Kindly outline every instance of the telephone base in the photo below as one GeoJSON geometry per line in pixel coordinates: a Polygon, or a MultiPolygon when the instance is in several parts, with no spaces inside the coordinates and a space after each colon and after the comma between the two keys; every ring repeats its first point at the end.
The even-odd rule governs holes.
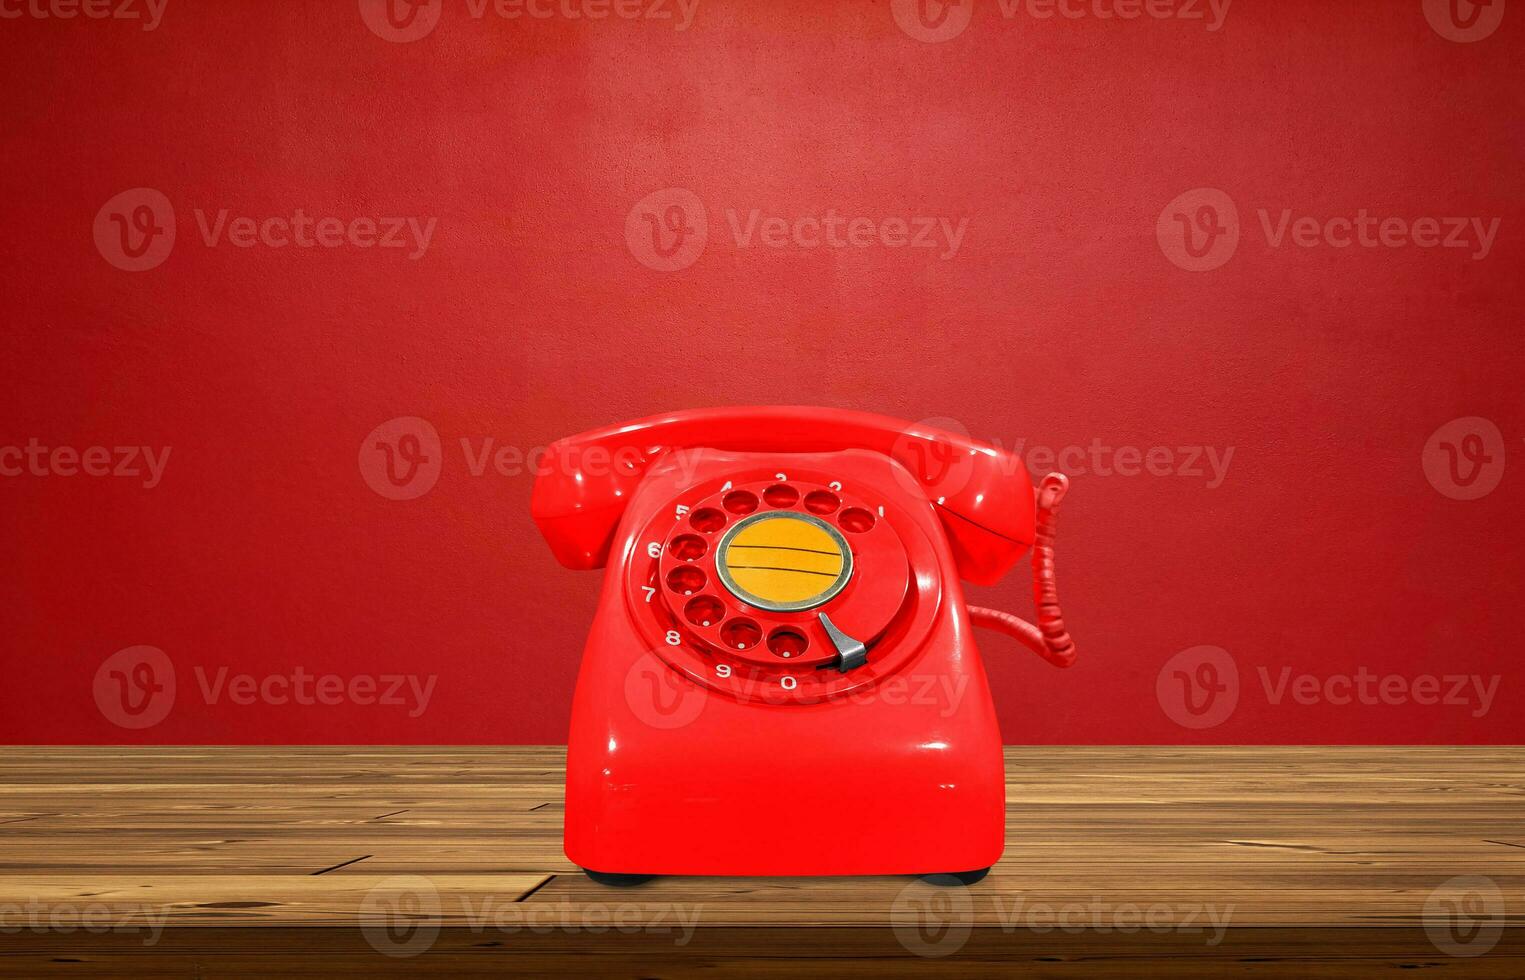
{"type": "MultiPolygon", "coordinates": [[[[987,868],[1002,857],[1006,816],[1004,767],[999,727],[958,580],[958,567],[938,514],[925,498],[906,502],[905,475],[886,472],[884,459],[857,450],[783,458],[704,450],[654,466],[628,502],[578,675],[566,756],[564,849],[573,865],[616,873],[733,877],[899,876],[987,868]],[[830,602],[830,622],[848,638],[875,639],[866,661],[843,674],[827,659],[808,665],[808,651],[839,642],[801,619],[773,618],[735,598],[720,579],[720,543],[731,531],[725,497],[740,493],[747,513],[791,513],[820,522],[851,543],[853,581],[830,602]],[[706,631],[719,622],[713,641],[694,639],[684,622],[706,631]],[[733,621],[753,630],[727,640],[719,635],[733,621]],[[800,641],[795,647],[766,645],[782,633],[800,641]],[[876,589],[893,579],[886,614],[876,589]]],[[[832,554],[819,546],[779,547],[745,542],[740,547],[832,554]]]]}

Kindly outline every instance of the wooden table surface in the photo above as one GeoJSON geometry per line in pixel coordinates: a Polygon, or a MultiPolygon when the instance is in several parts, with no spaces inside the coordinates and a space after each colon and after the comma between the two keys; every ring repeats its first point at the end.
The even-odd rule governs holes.
{"type": "Polygon", "coordinates": [[[1284,973],[1343,977],[1377,969],[1432,968],[1452,975],[1525,976],[1525,749],[1494,747],[1040,747],[1008,749],[1008,844],[1004,859],[980,885],[942,890],[907,878],[749,879],[669,878],[630,890],[593,885],[560,852],[564,750],[558,747],[7,747],[0,762],[0,972],[199,976],[234,974],[574,972],[606,976],[797,975],[810,969],[844,975],[1010,975],[1017,967],[1047,975],[1284,973]]]}

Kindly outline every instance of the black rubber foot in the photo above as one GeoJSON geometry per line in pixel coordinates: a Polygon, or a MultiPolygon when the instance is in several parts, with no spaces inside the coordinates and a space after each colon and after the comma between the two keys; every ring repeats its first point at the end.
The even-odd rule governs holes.
{"type": "Polygon", "coordinates": [[[651,880],[655,875],[612,873],[601,872],[584,868],[584,872],[590,880],[600,884],[615,887],[630,887],[639,885],[651,880]]]}
{"type": "Polygon", "coordinates": [[[989,867],[971,871],[925,875],[921,876],[922,880],[932,884],[945,886],[962,885],[971,885],[980,881],[987,875],[990,869],[989,867]]]}

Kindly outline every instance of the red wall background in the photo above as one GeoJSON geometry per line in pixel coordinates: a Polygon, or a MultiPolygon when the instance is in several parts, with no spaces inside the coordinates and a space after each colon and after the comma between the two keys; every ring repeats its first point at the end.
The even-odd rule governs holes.
{"type": "MultiPolygon", "coordinates": [[[[33,742],[560,742],[598,576],[560,570],[528,521],[529,475],[473,472],[462,444],[531,450],[569,432],[668,409],[734,403],[805,403],[947,419],[1005,446],[1082,447],[1060,534],[1060,576],[1082,661],[1061,673],[994,635],[981,641],[1009,742],[1525,742],[1520,653],[1525,488],[1521,253],[1525,11],[1439,2],[1233,2],[1217,27],[1207,4],[1071,5],[1075,18],[989,0],[952,3],[699,0],[690,19],[569,17],[584,0],[515,18],[453,0],[422,8],[418,40],[393,40],[375,3],[169,3],[158,21],[53,17],[6,0],[0,32],[6,219],[0,447],[3,739],[33,742]],[[201,221],[293,217],[411,217],[436,223],[428,248],[248,246],[203,234],[201,221]],[[425,418],[442,439],[438,483],[407,501],[373,492],[359,459],[371,431],[397,417],[425,418]],[[625,224],[643,197],[677,187],[699,200],[708,240],[684,269],[652,269],[625,224]],[[860,245],[763,244],[731,230],[758,216],[867,218],[860,245]],[[161,477],[86,476],[53,448],[170,447],[161,477]],[[156,267],[131,272],[114,235],[143,203],[157,228],[172,210],[177,236],[156,267]],[[167,660],[176,695],[143,717],[113,710],[111,671],[162,687],[167,660]],[[957,252],[896,244],[895,218],[966,221],[957,252]],[[300,672],[339,677],[341,704],[295,704],[267,682],[300,672]],[[1328,245],[1325,230],[1361,213],[1403,221],[1375,244],[1328,245]],[[1218,267],[1194,272],[1176,214],[1195,220],[1206,202],[1218,267]],[[366,704],[364,677],[432,683],[428,704],[366,704]],[[225,670],[267,690],[247,705],[203,689],[225,670]],[[1182,712],[1186,681],[1210,682],[1220,699],[1202,716],[1182,712]],[[1423,243],[1450,236],[1450,217],[1469,218],[1464,248],[1423,243]],[[1190,446],[1232,455],[1216,478],[1190,446]],[[40,475],[21,452],[44,446],[40,475]]],[[[1031,612],[1021,575],[971,599],[1031,612]]]]}

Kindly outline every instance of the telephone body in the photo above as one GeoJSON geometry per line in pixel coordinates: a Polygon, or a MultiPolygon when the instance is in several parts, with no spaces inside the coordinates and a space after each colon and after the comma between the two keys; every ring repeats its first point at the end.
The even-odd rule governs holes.
{"type": "Polygon", "coordinates": [[[605,568],[602,591],[577,680],[567,758],[565,852],[597,880],[629,885],[652,875],[800,875],[951,874],[976,881],[1004,850],[1004,768],[998,723],[970,626],[1001,628],[1061,667],[1074,659],[1053,583],[1052,517],[1067,484],[1052,473],[1036,494],[1019,457],[956,434],[856,411],[800,407],[755,407],[678,412],[569,437],[549,447],[533,493],[532,515],[559,560],[569,568],[605,568]],[[959,579],[992,585],[1033,545],[1039,626],[998,611],[966,607],[959,579]]]}

